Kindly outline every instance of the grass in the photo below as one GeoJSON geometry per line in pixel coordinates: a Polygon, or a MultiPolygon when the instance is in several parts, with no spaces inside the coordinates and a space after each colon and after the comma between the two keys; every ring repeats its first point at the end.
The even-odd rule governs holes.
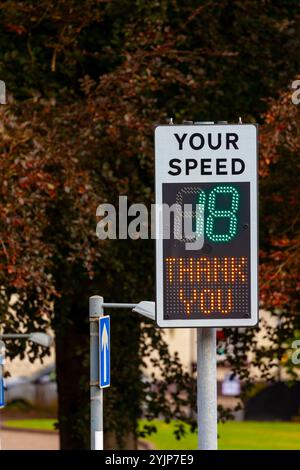
{"type": "Polygon", "coordinates": [[[14,428],[23,429],[40,430],[55,431],[55,423],[58,421],[54,419],[20,419],[18,420],[8,420],[3,422],[4,426],[14,428]]]}
{"type": "MultiPolygon", "coordinates": [[[[235,422],[231,421],[223,424],[219,424],[218,429],[219,436],[218,443],[219,450],[293,450],[300,449],[300,423],[284,422],[235,422]]],[[[197,435],[189,433],[182,439],[176,440],[172,431],[175,423],[167,424],[161,421],[152,422],[157,426],[157,433],[153,434],[146,439],[158,450],[192,450],[197,449],[197,435]]],[[[147,424],[143,420],[140,424],[147,424]]]]}
{"type": "MultiPolygon", "coordinates": [[[[219,424],[218,429],[219,434],[218,445],[221,450],[293,450],[300,449],[300,423],[286,422],[238,422],[230,421],[224,424],[219,424]]],[[[175,422],[167,424],[162,421],[157,420],[151,423],[157,427],[157,432],[146,438],[157,450],[193,450],[197,448],[197,435],[189,433],[183,438],[177,441],[173,433],[175,422]]],[[[23,429],[28,429],[54,431],[56,419],[20,419],[18,420],[10,420],[4,421],[4,425],[8,427],[23,429]]],[[[150,423],[145,421],[141,421],[141,425],[150,423]]]]}

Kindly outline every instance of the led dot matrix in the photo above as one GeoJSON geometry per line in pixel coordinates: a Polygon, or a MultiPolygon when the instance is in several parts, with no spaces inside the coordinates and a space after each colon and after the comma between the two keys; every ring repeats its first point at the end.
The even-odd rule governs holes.
{"type": "MultiPolygon", "coordinates": [[[[165,258],[166,272],[167,290],[175,292],[178,291],[180,300],[185,312],[188,316],[194,311],[199,311],[206,315],[217,313],[226,315],[232,311],[235,304],[239,304],[239,300],[240,296],[247,297],[246,293],[247,285],[247,261],[246,257],[237,258],[233,257],[219,258],[215,257],[211,259],[207,257],[191,258],[186,259],[185,258],[165,258]]],[[[174,296],[173,301],[176,303],[178,299],[174,296]]],[[[172,303],[173,300],[167,299],[172,303]]]]}
{"type": "Polygon", "coordinates": [[[176,185],[167,203],[170,204],[174,201],[179,201],[183,208],[185,203],[194,203],[196,207],[192,212],[196,236],[204,235],[204,245],[202,250],[185,251],[184,240],[165,241],[166,248],[165,253],[170,253],[164,259],[165,298],[166,312],[169,318],[175,317],[180,318],[227,318],[231,316],[243,318],[249,314],[250,308],[250,298],[249,233],[242,226],[249,226],[249,216],[241,220],[241,212],[245,213],[245,208],[249,207],[249,183],[225,184],[194,183],[193,185],[176,185]]]}

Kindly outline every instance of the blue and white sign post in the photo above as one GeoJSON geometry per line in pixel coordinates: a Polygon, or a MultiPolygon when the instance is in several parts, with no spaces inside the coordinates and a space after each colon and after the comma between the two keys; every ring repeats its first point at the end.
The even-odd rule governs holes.
{"type": "Polygon", "coordinates": [[[3,408],[5,405],[4,382],[4,374],[5,354],[5,346],[3,341],[0,341],[0,408],[3,408]]]}
{"type": "Polygon", "coordinates": [[[91,431],[91,450],[103,450],[103,388],[110,387],[110,316],[103,316],[103,297],[99,296],[92,296],[89,300],[90,341],[90,391],[91,431]]]}
{"type": "Polygon", "coordinates": [[[100,388],[105,388],[110,386],[110,316],[101,316],[99,322],[99,384],[100,388]]]}
{"type": "Polygon", "coordinates": [[[0,408],[3,408],[5,406],[5,402],[4,387],[4,381],[2,373],[2,370],[0,373],[0,408]]]}

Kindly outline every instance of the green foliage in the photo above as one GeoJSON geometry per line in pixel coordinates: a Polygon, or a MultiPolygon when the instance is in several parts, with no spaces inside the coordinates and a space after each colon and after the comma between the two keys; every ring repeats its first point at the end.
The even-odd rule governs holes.
{"type": "Polygon", "coordinates": [[[56,423],[57,422],[53,419],[49,419],[45,418],[46,419],[30,419],[10,420],[4,421],[5,428],[6,427],[16,429],[34,430],[38,430],[55,431],[56,423]]]}
{"type": "MultiPolygon", "coordinates": [[[[244,421],[240,422],[234,421],[224,423],[218,425],[218,449],[223,450],[295,450],[299,449],[300,423],[270,422],[258,422],[244,421]]],[[[169,425],[157,420],[152,423],[157,429],[156,433],[146,438],[156,450],[193,450],[197,449],[197,434],[189,432],[187,428],[184,436],[179,442],[174,436],[174,430],[177,423],[173,420],[169,425]]]]}

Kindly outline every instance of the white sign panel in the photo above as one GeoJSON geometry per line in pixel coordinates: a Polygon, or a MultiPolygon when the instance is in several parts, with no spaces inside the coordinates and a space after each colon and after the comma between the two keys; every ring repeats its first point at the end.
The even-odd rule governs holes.
{"type": "Polygon", "coordinates": [[[258,255],[257,228],[257,126],[250,124],[229,125],[225,124],[196,125],[168,125],[155,127],[155,181],[156,203],[156,319],[159,327],[237,327],[254,326],[258,321],[257,259],[258,255]]]}

